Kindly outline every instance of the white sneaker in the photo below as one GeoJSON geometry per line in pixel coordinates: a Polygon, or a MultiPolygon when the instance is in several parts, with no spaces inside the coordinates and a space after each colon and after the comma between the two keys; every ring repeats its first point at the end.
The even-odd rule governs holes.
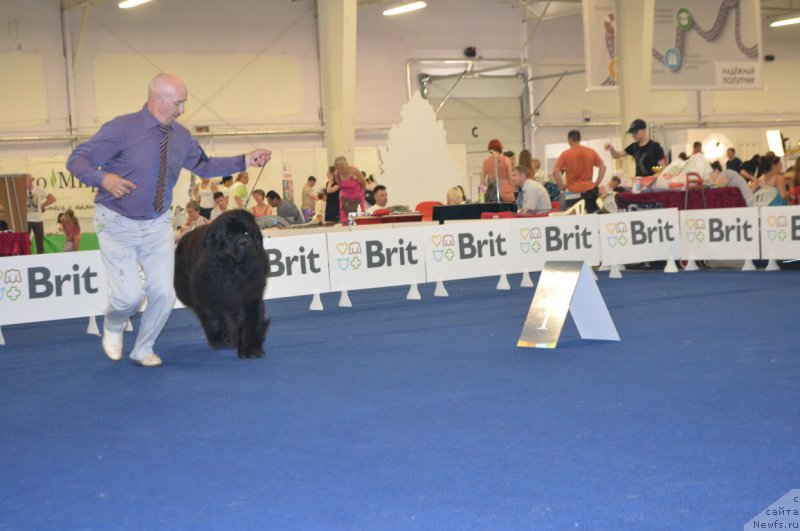
{"type": "Polygon", "coordinates": [[[156,367],[161,366],[162,362],[161,358],[154,353],[151,353],[140,359],[131,359],[134,363],[144,367],[156,367]]]}
{"type": "Polygon", "coordinates": [[[108,358],[113,361],[120,361],[122,357],[123,343],[123,332],[114,333],[104,329],[102,340],[102,346],[105,353],[108,358]]]}

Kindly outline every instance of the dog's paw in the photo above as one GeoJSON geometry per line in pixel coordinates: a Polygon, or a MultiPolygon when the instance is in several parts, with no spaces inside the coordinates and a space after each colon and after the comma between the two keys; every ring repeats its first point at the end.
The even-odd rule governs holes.
{"type": "Polygon", "coordinates": [[[265,351],[261,348],[252,348],[250,349],[240,349],[238,352],[238,357],[242,359],[262,358],[265,357],[265,351]]]}

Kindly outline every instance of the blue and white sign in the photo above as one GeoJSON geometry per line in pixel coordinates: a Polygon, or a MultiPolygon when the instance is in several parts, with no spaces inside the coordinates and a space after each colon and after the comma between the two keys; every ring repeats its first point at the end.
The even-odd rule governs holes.
{"type": "Polygon", "coordinates": [[[330,287],[332,291],[363,289],[419,283],[425,283],[426,277],[422,227],[331,232],[327,234],[330,267],[330,287]]]}
{"type": "Polygon", "coordinates": [[[324,293],[330,291],[327,239],[324,233],[310,233],[287,236],[282,236],[265,238],[263,243],[269,264],[269,272],[265,298],[269,299],[310,294],[315,292],[324,293]]]}
{"type": "Polygon", "coordinates": [[[511,259],[512,226],[510,220],[501,219],[497,220],[427,226],[423,228],[425,247],[425,258],[428,280],[433,281],[480,277],[498,275],[503,272],[512,272],[514,265],[511,259]]]}
{"type": "Polygon", "coordinates": [[[761,257],[765,259],[800,259],[800,206],[784,206],[780,207],[760,207],[761,257]]]}
{"type": "Polygon", "coordinates": [[[605,215],[598,217],[602,259],[603,265],[615,265],[662,260],[671,257],[678,259],[680,251],[679,215],[678,210],[674,209],[657,209],[648,211],[626,212],[605,215]]]}
{"type": "Polygon", "coordinates": [[[681,244],[681,257],[685,259],[759,259],[758,209],[750,207],[736,208],[695,210],[680,210],[681,244]]]}

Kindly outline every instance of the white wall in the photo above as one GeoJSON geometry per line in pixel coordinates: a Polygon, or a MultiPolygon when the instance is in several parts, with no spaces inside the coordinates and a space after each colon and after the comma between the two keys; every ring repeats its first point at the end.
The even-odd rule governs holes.
{"type": "MultiPolygon", "coordinates": [[[[70,118],[77,133],[91,135],[111,114],[135,111],[144,101],[146,82],[152,74],[162,69],[172,70],[188,79],[191,95],[185,125],[208,125],[212,131],[302,129],[308,133],[202,140],[211,153],[238,152],[262,145],[287,153],[297,149],[309,154],[323,146],[314,0],[277,1],[249,0],[159,0],[132,10],[119,10],[113,0],[91,6],[74,79],[69,83],[62,55],[61,22],[58,0],[2,0],[0,14],[5,32],[0,32],[0,64],[5,78],[0,90],[0,138],[27,135],[66,135],[70,118]]],[[[398,17],[382,17],[379,5],[358,9],[356,145],[369,151],[384,143],[389,126],[395,123],[407,99],[406,60],[426,58],[463,58],[463,48],[475,45],[480,56],[494,58],[518,57],[531,25],[522,22],[526,12],[518,3],[483,0],[436,0],[425,10],[398,17]]],[[[765,64],[766,90],[750,92],[654,92],[653,117],[656,138],[667,145],[685,141],[685,133],[696,121],[795,120],[783,127],[796,143],[800,118],[795,89],[800,78],[800,34],[795,28],[773,29],[763,27],[764,51],[776,55],[776,62],[765,64]],[[683,132],[662,126],[677,121],[688,122],[683,132]]],[[[532,139],[534,156],[544,159],[544,145],[563,141],[569,129],[580,125],[585,139],[616,137],[615,125],[595,126],[617,120],[616,93],[585,93],[583,76],[566,77],[542,107],[532,139]],[[591,110],[592,122],[583,123],[583,110],[591,110]]],[[[525,51],[535,75],[583,68],[582,23],[579,14],[543,21],[525,51]]],[[[6,158],[67,156],[72,147],[69,142],[54,140],[47,142],[0,142],[0,168],[6,158]]],[[[67,11],[64,26],[72,60],[77,53],[83,9],[67,11]]],[[[764,126],[731,127],[731,138],[748,145],[762,143],[764,126]]],[[[551,87],[556,79],[534,82],[535,105],[551,87]]],[[[325,168],[304,166],[300,180],[312,172],[320,177],[325,168]]],[[[365,171],[377,173],[376,162],[368,162],[365,171]]]]}

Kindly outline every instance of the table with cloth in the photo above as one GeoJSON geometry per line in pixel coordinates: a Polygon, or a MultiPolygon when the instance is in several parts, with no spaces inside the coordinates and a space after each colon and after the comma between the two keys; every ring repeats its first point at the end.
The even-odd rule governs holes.
{"type": "MultiPolygon", "coordinates": [[[[680,190],[678,191],[662,191],[637,193],[627,192],[616,193],[615,198],[617,207],[621,210],[627,210],[632,204],[645,208],[649,207],[672,208],[684,209],[686,191],[680,190]]],[[[688,210],[704,208],[703,199],[703,193],[705,194],[706,208],[724,208],[743,207],[747,206],[738,188],[732,187],[725,187],[721,188],[710,188],[702,190],[696,189],[688,191],[688,210]]]]}

